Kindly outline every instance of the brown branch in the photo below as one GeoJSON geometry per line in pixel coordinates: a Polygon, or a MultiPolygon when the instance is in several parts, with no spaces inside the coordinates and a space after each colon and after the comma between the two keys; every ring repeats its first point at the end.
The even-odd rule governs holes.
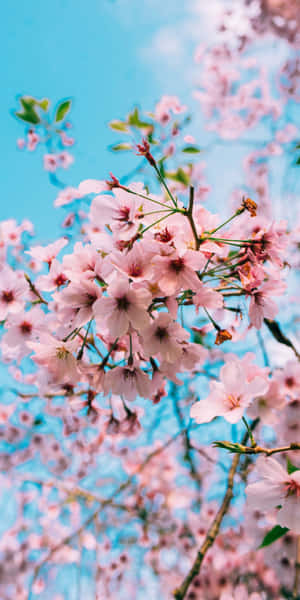
{"type": "Polygon", "coordinates": [[[218,441],[214,443],[215,447],[222,448],[234,453],[251,455],[256,454],[265,454],[266,456],[270,456],[276,453],[280,453],[284,452],[300,450],[300,443],[291,443],[290,445],[286,446],[272,448],[268,448],[262,447],[257,445],[249,447],[242,444],[224,441],[218,441]]]}
{"type": "Polygon", "coordinates": [[[193,217],[194,194],[194,187],[190,186],[190,191],[189,204],[185,214],[189,221],[192,231],[195,243],[195,247],[198,251],[200,246],[200,241],[197,232],[195,223],[193,217]]]}
{"type": "Polygon", "coordinates": [[[28,274],[24,273],[24,276],[28,284],[29,284],[30,290],[38,299],[37,303],[42,303],[48,305],[48,303],[41,295],[33,283],[28,274]]]}
{"type": "Polygon", "coordinates": [[[33,585],[37,578],[43,566],[64,546],[70,543],[75,538],[85,531],[85,530],[97,517],[101,510],[108,506],[111,506],[115,497],[129,487],[136,475],[143,471],[143,470],[152,459],[163,451],[169,446],[181,435],[185,433],[186,429],[179,431],[173,436],[163,445],[151,452],[140,465],[137,471],[131,475],[112,493],[110,497],[102,501],[95,511],[83,522],[81,526],[64,538],[53,547],[42,561],[35,567],[28,594],[27,599],[30,600],[33,585]]]}
{"type": "MultiPolygon", "coordinates": [[[[233,495],[234,476],[235,476],[239,463],[240,456],[238,453],[233,459],[228,475],[226,491],[219,509],[209,529],[205,539],[198,551],[196,558],[189,572],[178,589],[176,589],[173,594],[176,600],[184,600],[187,591],[195,576],[199,574],[201,566],[207,552],[214,542],[218,534],[224,517],[230,505],[233,495]]],[[[246,443],[249,436],[247,431],[242,441],[242,445],[246,443]]],[[[258,422],[258,419],[252,423],[251,429],[253,430],[256,426],[258,422]]]]}
{"type": "Polygon", "coordinates": [[[294,581],[292,596],[293,599],[296,600],[299,598],[298,593],[299,589],[300,577],[300,535],[297,536],[296,551],[295,574],[294,581]]]}

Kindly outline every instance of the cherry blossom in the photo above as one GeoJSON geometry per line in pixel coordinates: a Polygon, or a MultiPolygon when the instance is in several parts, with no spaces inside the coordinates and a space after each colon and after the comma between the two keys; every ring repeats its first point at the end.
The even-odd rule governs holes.
{"type": "Polygon", "coordinates": [[[22,273],[15,272],[7,266],[4,266],[0,273],[1,277],[0,284],[0,321],[4,320],[9,314],[18,312],[23,309],[25,303],[26,293],[28,290],[28,286],[22,273]]]}
{"type": "Polygon", "coordinates": [[[237,360],[229,362],[223,366],[220,372],[220,381],[216,382],[211,382],[210,387],[211,392],[208,398],[199,401],[192,406],[191,411],[191,417],[195,419],[197,423],[205,423],[210,421],[217,416],[222,416],[231,423],[235,423],[240,420],[248,406],[255,397],[264,395],[268,388],[268,381],[260,375],[249,380],[245,379],[245,374],[241,363],[237,360]]]}
{"type": "Polygon", "coordinates": [[[27,106],[34,122],[29,125],[16,113],[23,130],[17,143],[34,160],[43,155],[44,175],[55,188],[54,205],[61,217],[65,236],[39,241],[30,222],[8,219],[0,224],[0,285],[1,355],[5,375],[1,392],[0,429],[0,475],[4,524],[0,545],[0,598],[26,600],[33,594],[63,600],[66,595],[60,574],[76,573],[77,596],[92,588],[95,598],[134,598],[140,595],[191,600],[279,600],[297,594],[299,586],[299,429],[300,410],[299,323],[297,289],[299,265],[299,230],[290,165],[296,178],[298,158],[298,129],[295,120],[299,73],[293,30],[293,9],[250,0],[223,10],[213,46],[201,45],[196,52],[198,105],[205,118],[194,120],[178,96],[164,95],[154,107],[134,108],[122,119],[109,123],[121,154],[120,135],[135,164],[131,174],[86,173],[89,179],[67,183],[63,180],[76,155],[75,139],[70,135],[71,100],[62,100],[53,110],[49,99],[20,96],[21,111],[27,106]],[[284,65],[269,65],[254,49],[258,17],[266,27],[268,12],[270,30],[290,41],[284,65]],[[289,530],[268,547],[263,542],[278,523],[289,530]]]}
{"type": "Polygon", "coordinates": [[[188,333],[166,313],[160,313],[154,321],[142,332],[143,340],[143,345],[148,355],[154,355],[159,354],[162,358],[168,362],[174,362],[178,360],[182,353],[182,349],[181,342],[188,340],[188,333]]]}
{"type": "Polygon", "coordinates": [[[147,289],[140,287],[135,287],[134,284],[130,285],[127,281],[121,279],[118,281],[112,282],[107,289],[108,297],[99,298],[95,303],[93,308],[97,323],[106,323],[111,333],[115,338],[123,335],[128,332],[129,326],[134,328],[143,330],[149,323],[149,317],[146,310],[149,304],[151,297],[147,289]]]}
{"type": "Polygon", "coordinates": [[[287,527],[297,534],[300,534],[300,472],[296,471],[290,475],[286,471],[279,462],[271,458],[258,458],[256,465],[257,474],[263,479],[249,484],[246,489],[247,496],[247,500],[250,506],[258,507],[262,510],[267,511],[278,508],[277,519],[278,524],[283,527],[287,527]]]}

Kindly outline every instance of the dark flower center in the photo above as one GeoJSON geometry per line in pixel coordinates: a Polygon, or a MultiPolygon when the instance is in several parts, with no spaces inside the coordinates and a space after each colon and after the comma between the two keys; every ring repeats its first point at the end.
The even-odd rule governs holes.
{"type": "Polygon", "coordinates": [[[54,282],[58,287],[64,284],[67,280],[66,276],[62,273],[58,275],[54,281],[54,282]]]}
{"type": "Polygon", "coordinates": [[[124,311],[128,310],[129,306],[130,306],[130,302],[128,300],[126,296],[124,296],[116,299],[117,303],[117,306],[118,310],[122,310],[124,311]]]}
{"type": "Polygon", "coordinates": [[[119,216],[115,219],[121,222],[125,222],[129,224],[132,224],[132,221],[129,220],[130,212],[130,208],[125,206],[122,206],[118,211],[119,216]]]}
{"type": "Polygon", "coordinates": [[[126,380],[130,379],[133,380],[136,378],[136,374],[135,369],[130,369],[124,368],[123,371],[123,378],[126,380]]]}
{"type": "Polygon", "coordinates": [[[97,296],[92,294],[86,294],[85,301],[87,306],[92,306],[95,301],[97,300],[97,296]]]}
{"type": "Polygon", "coordinates": [[[156,233],[154,237],[155,237],[155,239],[161,242],[166,243],[172,240],[172,235],[169,231],[167,227],[165,229],[160,232],[156,233]]]}
{"type": "Polygon", "coordinates": [[[14,300],[14,295],[12,291],[10,290],[8,291],[3,291],[2,294],[2,300],[7,303],[9,304],[10,303],[14,300]]]}
{"type": "Polygon", "coordinates": [[[184,261],[182,257],[178,257],[180,258],[175,259],[170,262],[170,269],[176,273],[180,273],[184,268],[184,261]]]}
{"type": "Polygon", "coordinates": [[[142,273],[142,267],[140,264],[134,263],[129,267],[128,275],[131,277],[137,277],[141,275],[142,273]]]}
{"type": "Polygon", "coordinates": [[[157,327],[156,331],[155,332],[155,337],[159,339],[161,341],[167,338],[168,338],[168,332],[166,328],[161,327],[157,327]]]}
{"type": "Polygon", "coordinates": [[[32,324],[30,322],[24,321],[20,324],[20,327],[22,334],[27,335],[25,334],[30,334],[32,330],[32,324]]]}

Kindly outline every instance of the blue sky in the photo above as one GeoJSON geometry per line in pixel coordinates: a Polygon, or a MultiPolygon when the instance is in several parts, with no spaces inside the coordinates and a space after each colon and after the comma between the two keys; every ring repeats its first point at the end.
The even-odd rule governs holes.
{"type": "MultiPolygon", "coordinates": [[[[75,163],[63,176],[67,184],[77,185],[81,180],[92,177],[102,179],[111,171],[120,176],[136,165],[136,156],[124,154],[116,156],[107,150],[109,145],[119,140],[107,125],[111,119],[121,118],[137,104],[149,111],[163,94],[177,95],[197,113],[195,132],[198,144],[206,144],[199,107],[192,101],[192,90],[197,78],[197,70],[192,60],[197,44],[214,40],[214,28],[220,8],[230,2],[238,6],[241,0],[188,0],[184,2],[177,0],[66,0],[32,1],[17,3],[7,2],[2,7],[2,30],[0,38],[1,55],[6,57],[0,68],[2,91],[0,98],[0,116],[2,140],[0,220],[14,217],[18,220],[28,218],[33,221],[39,239],[45,243],[56,235],[63,216],[62,211],[52,208],[58,191],[49,184],[47,174],[43,171],[41,149],[34,154],[16,150],[16,139],[23,134],[23,126],[12,117],[12,110],[17,108],[16,96],[24,94],[50,98],[54,104],[61,98],[71,97],[73,101],[71,118],[77,143],[74,149],[75,163]]],[[[223,180],[217,191],[226,203],[237,173],[234,157],[217,176],[223,180]]],[[[210,163],[224,164],[224,151],[220,147],[210,163]]],[[[276,56],[273,48],[269,54],[271,61],[283,58],[276,39],[276,56]]],[[[214,167],[210,174],[210,182],[214,185],[215,173],[214,167]]],[[[268,60],[264,42],[262,47],[265,64],[268,60]]]]}
{"type": "Polygon", "coordinates": [[[186,83],[188,76],[182,67],[191,64],[198,31],[193,22],[193,14],[199,16],[196,1],[192,0],[184,7],[185,3],[169,0],[162,3],[157,0],[87,0],[52,0],[46,3],[39,0],[29,2],[5,3],[2,8],[3,26],[0,39],[1,55],[6,57],[1,70],[2,92],[0,98],[0,113],[2,138],[1,219],[29,217],[36,225],[37,233],[44,240],[53,235],[63,214],[51,208],[57,191],[49,185],[47,176],[42,168],[41,155],[17,151],[16,139],[22,135],[22,125],[11,116],[12,109],[17,107],[16,96],[22,94],[51,98],[56,103],[60,98],[73,97],[72,121],[77,144],[75,150],[75,163],[64,177],[70,185],[88,177],[104,178],[111,169],[121,174],[127,171],[129,158],[112,156],[106,148],[117,139],[107,126],[109,120],[124,116],[136,103],[150,110],[163,93],[179,94],[184,101],[190,92],[186,83]]]}

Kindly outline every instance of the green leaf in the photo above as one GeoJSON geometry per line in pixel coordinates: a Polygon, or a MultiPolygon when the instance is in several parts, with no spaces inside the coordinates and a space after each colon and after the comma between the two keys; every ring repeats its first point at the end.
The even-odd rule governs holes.
{"type": "Polygon", "coordinates": [[[20,119],[25,122],[36,125],[40,122],[40,119],[33,107],[26,109],[22,112],[16,112],[15,115],[20,119]]]}
{"type": "Polygon", "coordinates": [[[279,539],[286,534],[289,530],[288,528],[279,526],[280,525],[276,525],[266,534],[259,548],[262,548],[267,546],[279,539]]]}
{"type": "Polygon", "coordinates": [[[67,100],[60,103],[57,108],[55,118],[55,122],[59,122],[63,120],[66,115],[69,111],[70,110],[72,101],[71,100],[67,100]]]}
{"type": "Polygon", "coordinates": [[[20,98],[20,102],[22,106],[24,109],[25,110],[33,108],[36,102],[34,98],[29,96],[24,96],[20,98]]]}
{"type": "Polygon", "coordinates": [[[296,161],[296,165],[299,165],[300,163],[300,157],[298,157],[296,161]]]}
{"type": "Polygon", "coordinates": [[[50,103],[49,99],[45,98],[39,101],[36,101],[36,103],[42,110],[46,112],[48,109],[50,105],[50,103]]]}
{"type": "Polygon", "coordinates": [[[25,122],[35,125],[40,122],[40,118],[38,114],[35,109],[35,104],[36,102],[34,98],[29,96],[24,96],[19,98],[21,106],[21,110],[15,113],[15,116],[25,122]]]}
{"type": "Polygon", "coordinates": [[[167,157],[164,157],[162,158],[157,161],[158,163],[160,172],[162,177],[165,178],[165,173],[164,162],[166,158],[167,157]]]}
{"type": "Polygon", "coordinates": [[[277,321],[269,320],[271,319],[264,318],[264,322],[273,336],[278,342],[287,346],[293,348],[293,344],[292,343],[283,333],[277,321]]]}
{"type": "Polygon", "coordinates": [[[289,459],[288,457],[287,459],[287,470],[288,474],[290,474],[294,473],[294,472],[299,470],[299,468],[292,464],[290,460],[289,459]]]}
{"type": "Polygon", "coordinates": [[[235,443],[227,441],[214,441],[213,446],[217,448],[225,449],[232,453],[240,453],[238,454],[244,453],[244,446],[238,443],[235,443]]]}
{"type": "Polygon", "coordinates": [[[128,125],[136,127],[142,129],[150,129],[151,132],[153,130],[153,126],[150,122],[142,121],[140,118],[138,108],[135,108],[133,112],[129,114],[128,119],[128,125]]]}
{"type": "Polygon", "coordinates": [[[182,152],[187,153],[195,154],[196,153],[200,153],[201,151],[202,150],[198,147],[193,145],[188,145],[182,148],[182,152]]]}
{"type": "Polygon", "coordinates": [[[166,177],[171,180],[176,181],[185,185],[188,186],[190,182],[190,180],[189,176],[185,173],[183,169],[179,167],[176,172],[166,172],[166,177]]]}
{"type": "Polygon", "coordinates": [[[111,150],[116,151],[114,152],[124,151],[128,151],[133,149],[132,145],[128,143],[122,143],[111,146],[111,150]]]}
{"type": "Polygon", "coordinates": [[[158,145],[160,143],[155,139],[153,138],[154,128],[154,126],[151,131],[147,134],[147,139],[150,144],[154,145],[158,145]]]}
{"type": "Polygon", "coordinates": [[[114,120],[110,122],[109,125],[113,130],[119,131],[127,133],[129,131],[128,128],[127,124],[125,122],[118,120],[114,120]]]}

